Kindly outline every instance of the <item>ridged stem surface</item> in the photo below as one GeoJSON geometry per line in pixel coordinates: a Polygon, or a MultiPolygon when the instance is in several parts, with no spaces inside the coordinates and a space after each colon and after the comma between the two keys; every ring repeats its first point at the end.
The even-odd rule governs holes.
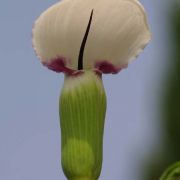
{"type": "Polygon", "coordinates": [[[69,180],[97,180],[99,176],[101,171],[102,161],[102,154],[104,122],[106,109],[106,97],[104,89],[102,82],[101,77],[92,71],[86,71],[80,75],[74,76],[66,76],[60,98],[60,123],[61,127],[62,149],[62,165],[64,172],[66,176],[69,180]]]}

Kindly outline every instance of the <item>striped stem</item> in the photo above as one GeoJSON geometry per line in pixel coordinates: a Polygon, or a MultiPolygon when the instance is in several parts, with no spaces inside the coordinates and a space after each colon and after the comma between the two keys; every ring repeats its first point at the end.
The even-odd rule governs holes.
{"type": "Polygon", "coordinates": [[[66,176],[70,180],[97,180],[99,176],[101,171],[102,161],[102,154],[104,123],[106,108],[106,97],[101,77],[92,71],[84,71],[83,73],[76,76],[66,76],[60,98],[60,116],[62,148],[62,164],[63,170],[66,176]]]}

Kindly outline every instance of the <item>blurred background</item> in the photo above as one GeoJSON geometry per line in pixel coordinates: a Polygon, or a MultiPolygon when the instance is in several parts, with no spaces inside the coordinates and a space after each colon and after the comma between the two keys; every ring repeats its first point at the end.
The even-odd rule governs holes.
{"type": "MultiPolygon", "coordinates": [[[[160,0],[156,1],[144,0],[140,0],[146,10],[153,37],[151,42],[137,60],[130,64],[128,69],[124,70],[117,75],[108,75],[104,76],[104,82],[107,94],[108,106],[105,128],[104,141],[104,159],[102,172],[100,180],[157,180],[166,166],[180,159],[180,65],[180,0],[160,0]]],[[[56,0],[33,0],[29,1],[21,0],[12,1],[8,0],[1,0],[0,7],[0,180],[65,180],[60,164],[60,133],[58,111],[58,100],[63,81],[63,75],[52,72],[43,67],[38,60],[33,51],[31,43],[31,31],[33,23],[40,13],[56,2],[56,0]]]]}

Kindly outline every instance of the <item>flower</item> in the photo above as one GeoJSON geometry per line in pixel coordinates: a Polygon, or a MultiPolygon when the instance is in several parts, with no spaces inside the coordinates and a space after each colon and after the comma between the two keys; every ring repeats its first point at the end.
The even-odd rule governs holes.
{"type": "Polygon", "coordinates": [[[33,46],[37,54],[43,65],[47,66],[50,69],[57,72],[63,72],[67,74],[72,74],[84,70],[95,70],[101,73],[118,73],[123,68],[127,67],[130,61],[138,56],[150,40],[151,36],[143,6],[139,2],[138,0],[62,0],[51,7],[41,14],[35,23],[33,30],[33,46]]]}
{"type": "Polygon", "coordinates": [[[62,165],[64,173],[68,179],[75,180],[97,180],[100,175],[102,164],[103,137],[106,108],[106,96],[101,76],[102,73],[117,73],[123,68],[127,67],[130,61],[139,55],[139,54],[149,41],[151,36],[143,7],[137,0],[62,0],[45,11],[36,21],[33,30],[33,45],[37,55],[41,61],[43,65],[56,72],[62,72],[66,74],[59,102],[60,106],[59,110],[61,129],[61,147],[62,165]]]}

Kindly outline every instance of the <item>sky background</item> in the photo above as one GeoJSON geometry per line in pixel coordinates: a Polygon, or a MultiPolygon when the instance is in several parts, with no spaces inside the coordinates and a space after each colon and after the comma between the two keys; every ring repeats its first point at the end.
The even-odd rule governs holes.
{"type": "MultiPolygon", "coordinates": [[[[34,21],[42,12],[57,1],[55,0],[18,0],[14,1],[6,0],[1,0],[0,7],[0,180],[65,180],[60,163],[60,133],[58,111],[58,104],[59,96],[63,83],[63,74],[58,74],[48,70],[41,65],[34,53],[31,43],[31,32],[34,21]]],[[[143,180],[143,164],[150,153],[161,141],[161,125],[158,120],[158,98],[165,87],[163,83],[164,74],[168,71],[168,63],[167,59],[168,49],[168,34],[167,15],[170,8],[170,0],[160,0],[156,1],[142,0],[141,1],[147,11],[148,18],[153,35],[153,39],[137,60],[130,64],[128,68],[117,75],[107,75],[103,77],[105,87],[107,94],[108,105],[106,117],[104,140],[104,158],[102,171],[100,180],[143,180]]]]}

